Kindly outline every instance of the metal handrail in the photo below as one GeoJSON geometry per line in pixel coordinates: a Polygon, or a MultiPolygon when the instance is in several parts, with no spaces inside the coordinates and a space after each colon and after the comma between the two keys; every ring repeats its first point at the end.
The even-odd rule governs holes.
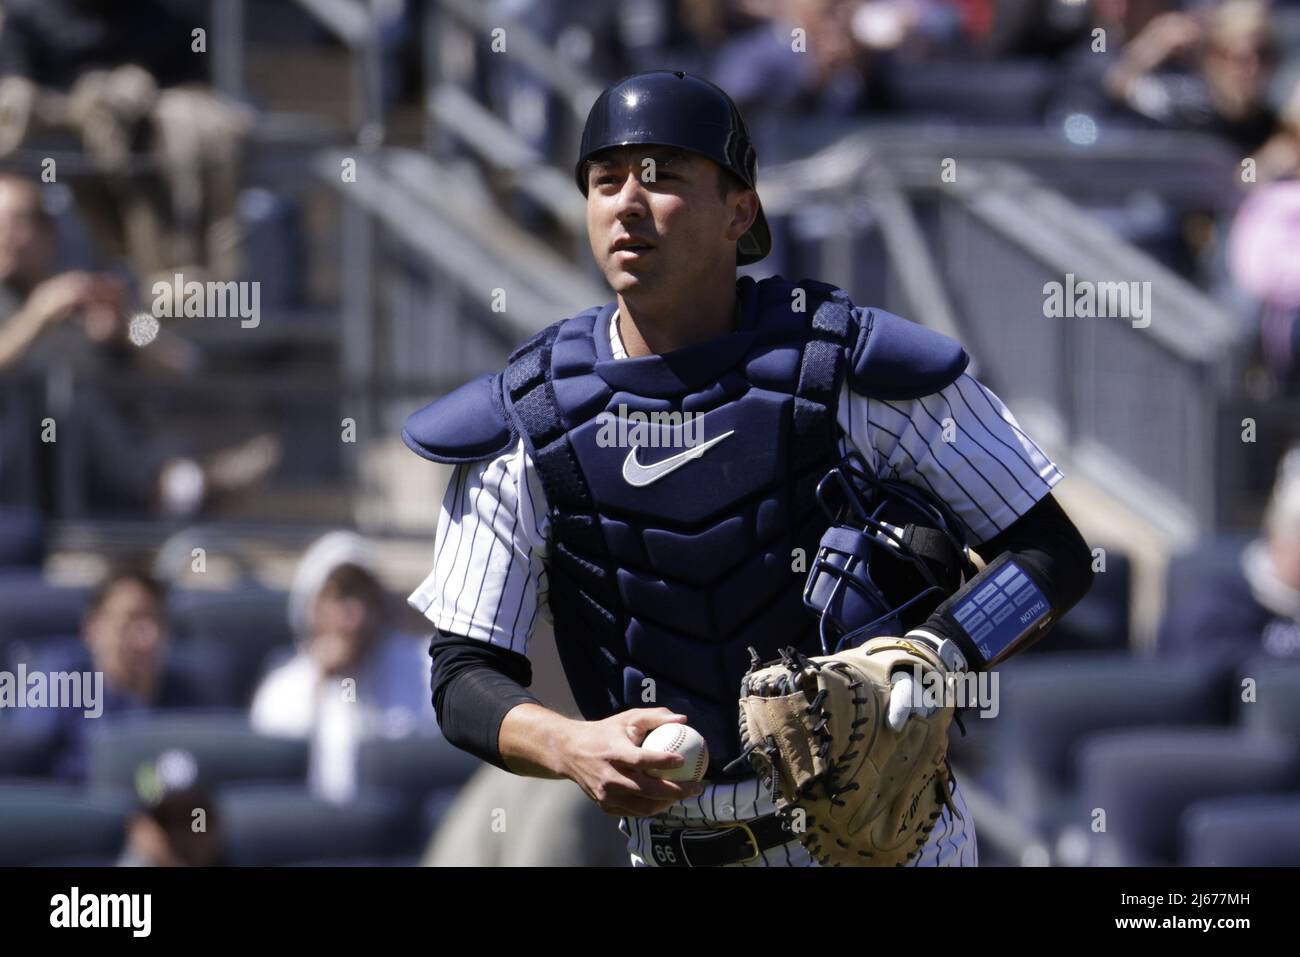
{"type": "Polygon", "coordinates": [[[294,0],[298,4],[346,45],[358,62],[353,63],[351,112],[354,129],[359,141],[370,146],[378,145],[384,139],[384,123],[382,97],[382,48],[379,32],[379,23],[369,0],[294,0]]]}
{"type": "MultiPolygon", "coordinates": [[[[491,288],[482,277],[505,275],[517,279],[508,290],[510,307],[499,315],[504,326],[514,338],[530,335],[560,315],[609,300],[609,293],[507,217],[464,199],[463,189],[443,166],[421,154],[389,150],[384,156],[357,156],[358,181],[346,184],[344,194],[420,254],[473,299],[489,310],[493,305],[491,288]]],[[[338,175],[340,153],[322,154],[316,165],[323,179],[341,187],[338,175]]]]}
{"type": "Polygon", "coordinates": [[[526,68],[535,79],[559,95],[572,115],[581,123],[600,91],[600,87],[581,71],[540,40],[525,26],[513,18],[496,11],[489,12],[478,0],[435,0],[435,6],[484,34],[498,28],[505,31],[512,61],[526,68]]]}

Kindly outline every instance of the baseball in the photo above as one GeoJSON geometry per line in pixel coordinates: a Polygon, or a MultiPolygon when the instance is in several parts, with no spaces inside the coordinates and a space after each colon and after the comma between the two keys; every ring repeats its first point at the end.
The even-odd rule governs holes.
{"type": "Polygon", "coordinates": [[[640,747],[649,750],[682,754],[686,762],[676,769],[652,770],[648,772],[653,776],[672,781],[698,781],[703,778],[709,759],[708,747],[701,734],[687,725],[669,723],[659,726],[648,734],[640,747]]]}

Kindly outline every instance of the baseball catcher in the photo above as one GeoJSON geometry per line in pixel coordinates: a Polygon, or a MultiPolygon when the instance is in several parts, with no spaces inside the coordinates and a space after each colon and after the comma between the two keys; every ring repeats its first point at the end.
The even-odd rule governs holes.
{"type": "Polygon", "coordinates": [[[403,439],[422,458],[455,466],[442,506],[433,569],[409,600],[437,629],[431,643],[433,700],[443,732],[452,743],[512,773],[571,779],[599,809],[619,821],[633,864],[651,866],[976,865],[974,824],[945,758],[954,706],[942,689],[1023,650],[1084,595],[1091,578],[1089,549],[1051,494],[1062,475],[993,392],[967,372],[968,355],[956,341],[882,309],[858,306],[843,289],[816,280],[736,274],[770,254],[781,226],[769,224],[757,194],[757,152],[735,103],[713,83],[681,71],[655,71],[626,78],[603,92],[590,111],[574,167],[594,257],[615,298],[546,326],[516,349],[500,372],[479,377],[410,416],[403,439]],[[530,644],[548,621],[578,717],[533,695],[530,644]],[[689,725],[696,769],[683,781],[684,755],[641,745],[653,731],[672,722],[689,725]]]}

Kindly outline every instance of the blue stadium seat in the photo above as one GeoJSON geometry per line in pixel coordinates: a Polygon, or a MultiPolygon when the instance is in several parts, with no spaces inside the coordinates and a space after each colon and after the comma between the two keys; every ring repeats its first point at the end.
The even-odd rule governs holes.
{"type": "Polygon", "coordinates": [[[419,852],[412,822],[397,802],[374,797],[362,797],[341,806],[318,799],[302,788],[266,786],[244,786],[223,790],[218,797],[228,862],[233,865],[272,866],[330,861],[400,857],[408,860],[419,852]]]}
{"type": "Polygon", "coordinates": [[[271,782],[301,785],[306,779],[308,748],[306,741],[265,737],[254,732],[244,712],[220,711],[205,713],[179,711],[103,720],[90,730],[88,786],[96,790],[131,790],[139,766],[169,749],[178,748],[192,752],[206,780],[214,787],[233,782],[271,782]]]}
{"type": "Polygon", "coordinates": [[[1241,701],[1241,683],[1238,684],[1237,706],[1240,725],[1248,731],[1276,735],[1294,740],[1300,740],[1300,662],[1261,655],[1245,663],[1239,675],[1239,679],[1252,678],[1255,682],[1255,701],[1241,701]]]}
{"type": "Polygon", "coordinates": [[[45,526],[43,517],[36,509],[11,506],[0,507],[0,567],[39,569],[43,561],[45,553],[45,526]]]}
{"type": "Polygon", "coordinates": [[[1125,652],[1128,648],[1132,585],[1132,569],[1130,557],[1121,551],[1107,548],[1105,572],[1095,573],[1089,593],[1052,629],[1051,633],[1031,648],[1033,654],[1087,651],[1098,652],[1125,652]]]}
{"type": "Polygon", "coordinates": [[[248,705],[247,694],[240,688],[238,673],[241,663],[237,650],[229,646],[210,642],[174,642],[168,650],[167,669],[176,673],[200,693],[200,704],[210,708],[225,708],[244,711],[248,705]]]}
{"type": "Polygon", "coordinates": [[[248,705],[264,669],[266,658],[275,650],[292,646],[292,637],[287,619],[287,593],[258,587],[248,587],[231,591],[175,590],[170,599],[173,633],[178,645],[208,650],[193,653],[217,655],[229,663],[230,693],[236,705],[242,707],[248,705]]]}
{"type": "Polygon", "coordinates": [[[1098,807],[1105,811],[1106,831],[1089,835],[1095,840],[1092,863],[1121,866],[1167,866],[1177,861],[1181,812],[1198,801],[1220,797],[1287,792],[1300,781],[1300,752],[1294,742],[1242,733],[1235,729],[1141,729],[1100,733],[1082,742],[1077,752],[1079,786],[1076,798],[1077,815],[1085,822],[1098,807]]]}
{"type": "Polygon", "coordinates": [[[1003,125],[1040,123],[1048,100],[1059,86],[1059,75],[1053,66],[1033,59],[1007,62],[939,61],[927,63],[922,69],[896,70],[891,76],[890,90],[894,108],[913,117],[948,119],[965,124],[985,123],[1003,125]]]}
{"type": "MultiPolygon", "coordinates": [[[[994,719],[992,753],[1010,813],[1046,840],[1053,840],[1061,827],[1076,819],[1071,798],[1076,782],[1071,750],[1084,736],[1101,730],[1154,725],[1202,725],[1227,723],[1229,699],[1213,670],[1192,662],[1164,662],[1140,660],[1124,655],[1065,654],[1018,659],[1000,670],[1000,714],[994,719]]],[[[980,725],[980,719],[973,717],[966,724],[980,725]]]]}
{"type": "Polygon", "coordinates": [[[10,660],[11,646],[15,642],[79,634],[82,613],[89,593],[88,589],[53,585],[47,582],[38,571],[7,571],[0,573],[0,664],[7,665],[10,660]]]}
{"type": "Polygon", "coordinates": [[[89,795],[71,787],[26,783],[0,783],[0,866],[111,864],[121,852],[125,838],[125,825],[132,806],[129,801],[109,795],[89,795]]]}
{"type": "MultiPolygon", "coordinates": [[[[1241,578],[1240,564],[1242,552],[1251,537],[1241,534],[1230,534],[1199,543],[1195,548],[1171,558],[1166,571],[1164,614],[1157,635],[1157,653],[1168,658],[1185,656],[1213,658],[1220,663],[1225,660],[1224,649],[1214,646],[1206,646],[1204,634],[1196,633],[1205,630],[1205,616],[1212,613],[1206,602],[1206,595],[1221,595],[1227,583],[1238,583],[1241,578]]],[[[1237,653],[1233,650],[1228,653],[1228,658],[1237,653]]],[[[1243,582],[1232,587],[1245,587],[1243,582]]]]}
{"type": "Polygon", "coordinates": [[[458,790],[482,764],[479,759],[456,747],[440,735],[413,734],[396,738],[373,738],[360,744],[358,759],[358,780],[362,789],[400,796],[414,803],[420,803],[433,793],[446,790],[458,790]]]}
{"type": "Polygon", "coordinates": [[[1242,550],[1250,540],[1251,536],[1239,533],[1232,533],[1199,543],[1196,547],[1170,558],[1165,577],[1165,607],[1176,607],[1186,603],[1207,580],[1229,574],[1238,567],[1242,550]]]}
{"type": "Polygon", "coordinates": [[[50,758],[53,746],[49,733],[41,729],[31,728],[4,718],[0,711],[0,781],[6,778],[23,777],[38,778],[48,773],[50,758]]]}
{"type": "Polygon", "coordinates": [[[358,755],[358,782],[362,793],[390,797],[399,801],[405,811],[417,824],[421,847],[463,786],[482,764],[479,759],[455,747],[440,735],[413,734],[399,738],[375,738],[362,742],[358,755]]]}
{"type": "Polygon", "coordinates": [[[1186,808],[1181,821],[1180,863],[1184,866],[1300,867],[1300,795],[1281,796],[1254,796],[1198,802],[1186,808]]]}

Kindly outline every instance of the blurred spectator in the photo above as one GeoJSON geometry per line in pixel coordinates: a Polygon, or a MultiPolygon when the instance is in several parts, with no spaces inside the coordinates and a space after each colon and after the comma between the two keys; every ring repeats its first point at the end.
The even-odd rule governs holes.
{"type": "MultiPolygon", "coordinates": [[[[77,647],[56,648],[37,663],[44,672],[93,672],[103,674],[103,717],[198,706],[206,703],[200,690],[167,662],[168,639],[165,615],[166,593],[163,585],[145,573],[123,569],[110,575],[91,595],[84,614],[81,641],[77,647]]],[[[15,718],[49,737],[53,754],[51,771],[57,777],[77,782],[85,776],[87,721],[82,709],[49,707],[14,710],[15,718]]]]}
{"type": "MultiPolygon", "coordinates": [[[[1053,57],[1073,45],[1088,31],[1089,4],[1065,0],[997,0],[993,3],[981,4],[964,3],[965,15],[970,18],[980,6],[993,7],[987,28],[987,40],[983,47],[985,53],[996,58],[1031,57],[1053,57]]],[[[978,11],[988,17],[988,12],[978,11]]]]}
{"type": "Polygon", "coordinates": [[[1049,112],[1049,122],[1077,113],[1082,113],[1097,118],[1107,117],[1113,121],[1140,123],[1144,121],[1112,96],[1107,87],[1107,78],[1123,59],[1126,45],[1159,16],[1174,11],[1178,6],[1177,0],[1093,0],[1086,6],[1091,18],[1086,34],[1061,55],[1062,78],[1049,112]]]}
{"type": "Polygon", "coordinates": [[[168,750],[155,761],[141,766],[135,779],[139,807],[127,823],[126,847],[116,865],[125,867],[136,866],[164,867],[221,865],[223,856],[222,837],[218,808],[213,793],[202,781],[195,758],[188,751],[168,750]]]}
{"type": "MultiPolygon", "coordinates": [[[[125,288],[119,279],[107,274],[67,272],[52,276],[57,250],[53,224],[41,201],[40,186],[34,181],[9,173],[0,173],[0,372],[19,362],[48,330],[73,315],[79,315],[89,330],[112,324],[125,303],[125,288]]],[[[66,349],[69,339],[83,339],[72,335],[59,344],[66,349]]]]}
{"type": "Polygon", "coordinates": [[[235,209],[241,146],[252,125],[248,111],[204,86],[207,61],[206,47],[195,49],[197,24],[159,0],[138,0],[126,6],[101,0],[8,0],[0,33],[0,157],[51,132],[74,132],[98,176],[69,180],[103,247],[128,257],[138,276],[147,281],[180,267],[192,273],[189,278],[234,278],[238,270],[235,209]],[[156,163],[156,174],[135,169],[132,158],[147,155],[156,163]]]}
{"type": "Polygon", "coordinates": [[[1198,130],[1218,136],[1244,155],[1263,144],[1276,127],[1276,117],[1267,100],[1268,87],[1279,56],[1268,5],[1262,0],[1228,0],[1203,14],[1174,11],[1158,15],[1124,46],[1119,61],[1108,70],[1104,81],[1108,93],[1134,113],[1166,128],[1198,130]]]}
{"type": "Polygon", "coordinates": [[[1300,387],[1300,224],[1300,181],[1256,185],[1238,212],[1227,238],[1227,262],[1232,281],[1253,301],[1258,318],[1257,346],[1260,358],[1276,383],[1284,390],[1293,391],[1300,387]]]}
{"type": "MultiPolygon", "coordinates": [[[[158,509],[169,515],[188,517],[221,497],[239,495],[262,480],[280,462],[280,441],[268,432],[201,456],[191,438],[169,439],[160,419],[167,411],[150,402],[129,404],[94,380],[100,375],[150,373],[173,376],[196,372],[198,357],[193,345],[163,327],[152,331],[144,349],[132,343],[125,313],[128,292],[120,279],[107,273],[66,272],[54,274],[57,246],[53,224],[41,203],[41,186],[32,179],[0,172],[0,372],[15,369],[46,376],[67,370],[84,377],[75,428],[87,476],[86,503],[99,511],[137,514],[158,509]]],[[[35,468],[30,460],[50,448],[35,442],[30,448],[8,448],[4,468],[35,468]]]]}
{"type": "Polygon", "coordinates": [[[1260,535],[1245,546],[1225,570],[1212,564],[1203,574],[1204,580],[1178,582],[1178,591],[1187,597],[1180,606],[1168,608],[1161,626],[1158,646],[1168,653],[1206,658],[1231,667],[1260,652],[1279,657],[1300,658],[1300,447],[1295,447],[1282,460],[1260,535]]]}
{"type": "Polygon", "coordinates": [[[883,109],[888,103],[879,72],[879,58],[855,37],[852,20],[859,5],[848,0],[782,0],[777,17],[731,39],[718,54],[713,80],[730,94],[751,124],[765,116],[798,115],[850,116],[872,108],[883,109]]]}
{"type": "Polygon", "coordinates": [[[1284,100],[1278,130],[1258,152],[1257,181],[1264,182],[1281,179],[1300,179],[1300,80],[1293,84],[1289,94],[1284,100]]]}
{"type": "Polygon", "coordinates": [[[436,728],[436,716],[431,703],[427,652],[421,640],[390,630],[388,598],[376,574],[376,559],[370,544],[355,534],[340,531],[328,534],[311,546],[300,561],[290,593],[289,618],[300,647],[292,659],[268,673],[255,695],[251,715],[254,728],[264,734],[311,739],[309,782],[314,792],[327,800],[345,802],[356,793],[356,760],[359,742],[372,735],[399,735],[436,728]]]}

